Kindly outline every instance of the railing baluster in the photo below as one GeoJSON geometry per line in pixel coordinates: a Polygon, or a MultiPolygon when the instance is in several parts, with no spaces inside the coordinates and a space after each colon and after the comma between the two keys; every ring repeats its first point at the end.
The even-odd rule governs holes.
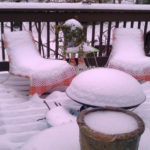
{"type": "Polygon", "coordinates": [[[138,29],[142,28],[141,27],[141,21],[138,21],[138,29]]]}
{"type": "Polygon", "coordinates": [[[112,22],[108,22],[108,30],[107,34],[108,32],[107,41],[107,56],[109,56],[110,52],[110,45],[111,31],[111,26],[112,22]]]}
{"type": "Polygon", "coordinates": [[[29,25],[29,30],[32,31],[32,22],[30,20],[29,25]]]}
{"type": "Polygon", "coordinates": [[[24,29],[23,28],[23,22],[20,22],[20,30],[24,29]]]}
{"type": "MultiPolygon", "coordinates": [[[[2,60],[5,61],[5,52],[3,40],[1,38],[1,42],[2,52],[2,60]]],[[[1,33],[4,33],[4,22],[1,22],[1,33]]]]}
{"type": "Polygon", "coordinates": [[[47,47],[47,58],[51,57],[50,56],[50,22],[48,20],[47,25],[47,45],[46,43],[47,47]]]}
{"type": "Polygon", "coordinates": [[[115,27],[118,28],[119,26],[119,21],[116,21],[115,23],[115,27]]]}
{"type": "Polygon", "coordinates": [[[85,37],[84,41],[87,42],[87,22],[82,22],[83,27],[83,31],[85,35],[85,37]]]}
{"type": "MultiPolygon", "coordinates": [[[[56,42],[55,49],[55,55],[56,59],[58,59],[58,55],[59,43],[59,35],[57,31],[55,29],[55,41],[56,39],[55,44],[56,42]]],[[[58,22],[56,22],[56,26],[58,26],[58,22]]]]}
{"type": "Polygon", "coordinates": [[[131,28],[133,28],[134,24],[133,20],[132,22],[131,20],[131,28]]]}
{"type": "Polygon", "coordinates": [[[125,28],[127,23],[125,20],[123,23],[123,27],[125,28]]]}
{"type": "Polygon", "coordinates": [[[13,22],[11,20],[10,24],[10,28],[12,32],[13,30],[13,22]]]}
{"type": "MultiPolygon", "coordinates": [[[[102,56],[103,44],[103,37],[104,39],[103,34],[103,28],[104,22],[100,22],[100,31],[99,35],[100,33],[99,40],[99,56],[102,56]]],[[[104,44],[105,44],[105,43],[104,42],[104,44]]]]}
{"type": "Polygon", "coordinates": [[[96,25],[94,21],[92,24],[92,39],[91,43],[92,41],[91,45],[94,46],[95,40],[95,25],[96,25]]]}
{"type": "Polygon", "coordinates": [[[148,21],[145,21],[144,32],[144,37],[146,35],[148,26],[148,21]]]}

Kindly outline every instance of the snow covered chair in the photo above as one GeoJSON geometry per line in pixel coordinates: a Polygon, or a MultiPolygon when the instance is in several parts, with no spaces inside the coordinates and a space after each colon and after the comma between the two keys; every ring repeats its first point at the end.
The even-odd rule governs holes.
{"type": "Polygon", "coordinates": [[[5,47],[9,58],[10,63],[10,67],[9,72],[15,75],[17,75],[27,77],[30,79],[30,94],[38,93],[40,95],[45,92],[58,86],[64,85],[65,86],[69,85],[71,81],[75,75],[75,71],[73,66],[69,65],[66,61],[60,60],[55,60],[45,59],[41,57],[37,49],[32,36],[31,32],[25,31],[16,31],[14,32],[7,32],[3,34],[3,38],[5,47]]]}
{"type": "Polygon", "coordinates": [[[142,30],[138,29],[128,28],[115,28],[114,31],[113,38],[112,51],[109,58],[108,63],[108,67],[118,69],[126,72],[130,74],[134,77],[139,80],[143,80],[147,81],[150,80],[150,58],[145,55],[144,48],[144,41],[143,34],[142,30]]]}

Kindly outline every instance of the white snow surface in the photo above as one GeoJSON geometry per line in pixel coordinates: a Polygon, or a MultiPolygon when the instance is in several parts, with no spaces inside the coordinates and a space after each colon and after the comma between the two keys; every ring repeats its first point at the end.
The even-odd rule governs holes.
{"type": "Polygon", "coordinates": [[[122,68],[133,75],[138,76],[148,74],[148,70],[150,69],[150,61],[149,57],[145,56],[144,50],[144,46],[143,33],[140,29],[126,28],[118,28],[114,30],[114,38],[112,47],[113,47],[108,63],[108,67],[110,64],[110,66],[112,65],[115,67],[122,68]]]}
{"type": "Polygon", "coordinates": [[[77,28],[83,29],[83,27],[80,22],[75,19],[70,19],[64,22],[66,23],[62,24],[69,27],[71,27],[71,30],[75,30],[77,28]]]}
{"type": "Polygon", "coordinates": [[[85,10],[96,9],[94,10],[99,9],[104,10],[108,9],[109,11],[109,9],[120,10],[144,10],[142,11],[150,10],[150,6],[148,5],[137,5],[123,4],[119,5],[121,4],[92,4],[88,5],[90,4],[74,3],[15,3],[3,2],[5,3],[0,3],[0,9],[12,8],[13,9],[59,9],[57,10],[64,9],[80,9],[85,10]]]}
{"type": "Polygon", "coordinates": [[[66,110],[66,109],[61,106],[59,106],[52,109],[53,110],[48,111],[46,115],[46,119],[49,124],[53,126],[59,126],[70,122],[74,122],[76,121],[76,117],[70,114],[70,112],[66,110]]]}
{"type": "Polygon", "coordinates": [[[137,129],[138,127],[137,121],[131,116],[121,112],[107,111],[95,111],[97,112],[88,113],[84,118],[84,120],[87,126],[91,128],[92,130],[106,134],[117,134],[128,133],[133,131],[137,129]]]}
{"type": "Polygon", "coordinates": [[[90,45],[90,44],[84,42],[78,46],[74,47],[71,47],[67,48],[66,53],[75,53],[82,52],[82,51],[86,54],[87,53],[98,52],[98,49],[95,48],[90,45]]]}
{"type": "MultiPolygon", "coordinates": [[[[33,138],[26,143],[21,150],[34,150],[32,149],[41,150],[49,150],[49,148],[53,149],[54,150],[61,150],[59,149],[68,150],[80,150],[79,135],[79,129],[76,123],[70,123],[62,126],[54,127],[53,129],[49,129],[42,132],[38,134],[35,135],[37,136],[33,136],[33,138]]],[[[150,132],[148,128],[147,127],[143,135],[142,136],[139,146],[139,150],[149,150],[149,144],[148,140],[150,137],[150,132]],[[143,144],[146,143],[143,141],[147,141],[147,144],[143,144]]]]}
{"type": "MultiPolygon", "coordinates": [[[[20,150],[23,144],[31,137],[42,130],[46,129],[52,126],[55,119],[52,118],[50,119],[54,121],[49,124],[46,119],[43,119],[49,111],[48,107],[42,102],[44,101],[48,102],[47,103],[53,111],[51,112],[58,111],[56,104],[58,103],[61,104],[62,109],[61,112],[66,112],[66,115],[61,114],[62,120],[64,124],[67,119],[70,121],[70,117],[75,120],[76,117],[70,114],[76,113],[79,109],[80,105],[74,102],[68,98],[64,92],[62,92],[56,91],[49,95],[45,98],[41,98],[36,94],[32,96],[28,96],[29,81],[25,78],[21,78],[11,75],[8,76],[8,73],[3,73],[5,74],[0,74],[0,84],[0,138],[0,150],[20,150]],[[66,120],[65,116],[69,116],[66,120]],[[65,120],[64,122],[63,117],[65,120]]],[[[58,115],[54,114],[52,115],[55,116],[59,116],[59,113],[58,115]]],[[[56,119],[55,122],[59,123],[56,119]]]]}
{"type": "Polygon", "coordinates": [[[71,85],[67,88],[66,92],[68,96],[74,100],[80,102],[78,103],[83,103],[88,105],[97,106],[112,106],[127,107],[137,105],[141,103],[145,100],[145,95],[140,85],[137,80],[128,74],[118,70],[106,68],[96,68],[94,69],[88,70],[79,74],[72,80],[71,85]]]}
{"type": "MultiPolygon", "coordinates": [[[[0,73],[0,134],[0,150],[21,150],[21,148],[24,150],[33,150],[34,146],[38,150],[48,150],[52,148],[54,150],[58,150],[62,149],[69,150],[79,150],[79,132],[77,124],[75,122],[63,124],[56,127],[51,127],[47,122],[45,118],[48,111],[49,111],[43,101],[46,101],[50,107],[52,109],[57,107],[55,103],[60,104],[68,111],[69,109],[71,113],[75,113],[79,110],[81,106],[70,99],[64,92],[56,91],[50,94],[46,97],[41,98],[37,95],[29,96],[28,93],[29,83],[28,79],[22,77],[22,78],[16,76],[10,75],[6,72],[7,73],[0,73]]],[[[139,150],[149,150],[150,144],[149,145],[150,133],[150,82],[146,82],[140,85],[144,91],[146,95],[146,101],[133,111],[136,113],[144,120],[146,126],[146,130],[142,136],[139,147],[139,150]]]]}
{"type": "Polygon", "coordinates": [[[14,73],[15,74],[19,74],[24,76],[28,76],[40,79],[43,79],[48,78],[54,80],[55,77],[59,75],[69,67],[71,66],[65,61],[61,60],[55,60],[45,59],[41,57],[35,44],[33,41],[33,38],[29,31],[16,31],[14,32],[5,32],[4,36],[3,37],[7,44],[7,52],[10,58],[10,72],[14,73]],[[22,54],[23,52],[23,56],[22,54]]]}
{"type": "Polygon", "coordinates": [[[64,125],[51,128],[46,130],[35,136],[25,144],[21,150],[50,150],[48,149],[57,150],[80,150],[79,140],[79,136],[78,127],[76,123],[69,123],[64,125]]]}

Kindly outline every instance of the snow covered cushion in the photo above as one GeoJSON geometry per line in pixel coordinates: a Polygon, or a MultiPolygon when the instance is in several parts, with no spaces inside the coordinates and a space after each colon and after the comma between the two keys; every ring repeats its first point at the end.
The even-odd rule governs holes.
{"type": "Polygon", "coordinates": [[[118,56],[118,53],[123,55],[123,53],[125,57],[125,53],[126,54],[134,56],[138,56],[141,57],[141,55],[144,55],[144,46],[143,33],[142,31],[138,29],[126,28],[116,28],[114,31],[113,49],[112,52],[113,54],[117,54],[118,56]]]}
{"type": "Polygon", "coordinates": [[[130,37],[137,38],[142,38],[143,37],[143,33],[142,30],[134,28],[118,28],[114,29],[114,38],[126,38],[124,37],[129,38],[129,36],[130,34],[130,37]]]}
{"type": "Polygon", "coordinates": [[[144,50],[144,46],[143,33],[140,29],[126,28],[116,28],[114,31],[114,38],[112,47],[112,51],[109,58],[108,63],[108,67],[114,68],[125,71],[138,79],[143,80],[150,80],[150,60],[149,58],[145,56],[144,50]]]}
{"type": "Polygon", "coordinates": [[[31,64],[35,66],[38,60],[42,58],[41,57],[38,51],[34,42],[33,43],[33,38],[30,32],[26,31],[16,31],[14,32],[5,32],[5,34],[3,36],[3,40],[5,41],[6,45],[6,50],[10,60],[10,72],[12,72],[18,74],[20,73],[25,75],[30,74],[30,72],[29,68],[24,67],[27,66],[31,66],[31,64]]]}

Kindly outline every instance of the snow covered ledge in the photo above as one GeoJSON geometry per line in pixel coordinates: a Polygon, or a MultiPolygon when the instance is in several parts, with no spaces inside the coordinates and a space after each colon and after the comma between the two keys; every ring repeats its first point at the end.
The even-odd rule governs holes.
{"type": "Polygon", "coordinates": [[[133,10],[131,11],[138,10],[145,11],[150,10],[150,5],[138,5],[132,4],[134,5],[128,4],[100,4],[94,3],[94,4],[76,3],[24,3],[26,2],[19,3],[4,2],[0,3],[0,9],[49,9],[54,10],[52,9],[59,10],[63,10],[61,9],[69,10],[73,10],[73,9],[77,10],[82,9],[83,11],[86,10],[104,10],[133,10]]]}

